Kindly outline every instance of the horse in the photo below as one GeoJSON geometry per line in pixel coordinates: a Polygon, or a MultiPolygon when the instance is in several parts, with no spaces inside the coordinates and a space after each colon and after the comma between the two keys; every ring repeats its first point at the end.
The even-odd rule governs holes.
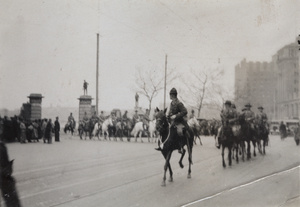
{"type": "Polygon", "coordinates": [[[116,124],[115,128],[116,126],[115,141],[117,141],[117,137],[119,137],[122,142],[123,140],[123,132],[124,124],[122,120],[118,120],[117,119],[116,124]]]}
{"type": "Polygon", "coordinates": [[[88,135],[91,140],[92,138],[92,133],[94,128],[94,124],[92,119],[90,119],[86,122],[80,122],[79,127],[78,125],[78,130],[80,138],[81,140],[82,138],[82,136],[85,131],[85,140],[87,136],[88,135]]]}
{"type": "Polygon", "coordinates": [[[102,132],[102,122],[99,121],[95,123],[92,135],[95,136],[97,136],[98,140],[100,140],[100,136],[102,132]]]}
{"type": "Polygon", "coordinates": [[[150,138],[152,138],[152,143],[154,138],[155,144],[157,140],[156,127],[156,119],[155,119],[149,122],[149,130],[150,138]]]}
{"type": "Polygon", "coordinates": [[[267,127],[262,123],[258,123],[254,126],[256,126],[257,133],[257,137],[258,149],[261,154],[266,154],[265,151],[265,146],[267,145],[268,141],[268,135],[269,133],[267,127]],[[263,141],[263,145],[261,145],[261,141],[263,141]]]}
{"type": "Polygon", "coordinates": [[[0,174],[1,172],[0,179],[0,188],[2,193],[2,197],[4,198],[5,203],[7,207],[20,207],[21,205],[16,187],[16,183],[14,177],[12,176],[13,170],[13,164],[14,160],[9,161],[7,149],[4,143],[0,141],[0,174]]]}
{"type": "Polygon", "coordinates": [[[72,120],[69,122],[67,122],[64,128],[64,132],[67,133],[69,131],[70,131],[72,135],[73,135],[73,134],[75,130],[76,122],[72,120]]]}
{"type": "MultiPolygon", "coordinates": [[[[133,128],[131,132],[131,135],[135,137],[135,142],[137,142],[137,136],[139,135],[140,138],[142,143],[143,143],[142,136],[142,134],[144,130],[144,126],[143,122],[140,121],[136,123],[133,128]]],[[[148,135],[148,142],[150,142],[150,139],[148,135]]]]}
{"type": "MultiPolygon", "coordinates": [[[[166,173],[169,168],[170,177],[169,182],[173,182],[173,173],[171,167],[170,161],[171,157],[173,151],[180,148],[178,139],[182,138],[178,136],[177,129],[178,131],[180,126],[169,125],[168,120],[167,122],[166,111],[167,109],[161,111],[157,109],[156,120],[156,129],[159,133],[161,137],[162,144],[162,148],[159,149],[163,155],[165,159],[164,172],[163,180],[161,185],[166,187],[166,173]]],[[[190,135],[189,137],[184,137],[186,138],[182,140],[184,148],[185,144],[187,146],[188,154],[189,165],[188,174],[187,178],[191,178],[192,153],[193,143],[193,137],[194,139],[193,131],[189,128],[190,129],[186,129],[190,135]]],[[[182,163],[183,158],[186,152],[187,151],[183,148],[183,149],[179,163],[180,167],[182,168],[184,167],[182,163]]]]}
{"type": "Polygon", "coordinates": [[[112,133],[111,134],[112,129],[111,131],[113,125],[113,121],[111,117],[108,117],[102,124],[102,132],[104,136],[105,141],[106,139],[107,134],[109,138],[110,141],[110,137],[112,133]]]}
{"type": "Polygon", "coordinates": [[[190,119],[189,119],[187,123],[188,123],[189,127],[193,130],[194,136],[194,143],[196,146],[196,139],[198,138],[200,142],[200,145],[203,145],[200,137],[201,129],[200,125],[196,118],[195,117],[190,119]]]}
{"type": "Polygon", "coordinates": [[[211,124],[212,125],[211,128],[211,132],[214,137],[215,142],[215,146],[219,148],[217,145],[217,137],[218,133],[221,133],[219,132],[221,129],[221,121],[214,120],[216,121],[211,124]]]}
{"type": "Polygon", "coordinates": [[[254,148],[253,151],[253,155],[256,156],[256,150],[255,152],[256,142],[256,137],[255,139],[256,133],[254,127],[255,126],[251,124],[246,121],[245,118],[244,114],[241,114],[239,118],[239,119],[241,126],[241,131],[243,132],[242,139],[242,152],[244,155],[246,147],[245,146],[245,141],[247,144],[247,150],[246,155],[247,153],[247,159],[249,160],[251,157],[251,141],[252,143],[254,148]]]}
{"type": "Polygon", "coordinates": [[[123,122],[124,126],[123,127],[123,135],[127,137],[128,142],[130,142],[131,131],[133,130],[134,125],[132,120],[128,118],[124,121],[123,122]]]}

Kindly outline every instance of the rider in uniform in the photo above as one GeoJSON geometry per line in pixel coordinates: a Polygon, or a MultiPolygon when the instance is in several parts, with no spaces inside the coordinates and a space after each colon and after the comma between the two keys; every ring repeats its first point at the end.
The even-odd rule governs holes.
{"type": "Polygon", "coordinates": [[[143,117],[143,127],[145,131],[148,131],[150,118],[149,117],[149,109],[146,109],[146,112],[143,117]]]}
{"type": "Polygon", "coordinates": [[[251,107],[252,107],[250,103],[248,103],[245,105],[245,109],[243,113],[246,121],[250,126],[253,131],[254,129],[254,123],[253,123],[255,119],[255,114],[252,110],[251,112],[251,107]]]}
{"type": "Polygon", "coordinates": [[[68,122],[70,122],[75,121],[73,115],[72,117],[72,113],[71,112],[68,118],[68,122]]]}
{"type": "Polygon", "coordinates": [[[172,124],[172,127],[177,126],[177,132],[179,136],[179,148],[178,152],[181,153],[182,153],[182,149],[184,144],[183,142],[184,136],[187,140],[189,138],[188,127],[187,121],[185,119],[187,115],[187,110],[183,104],[183,103],[178,100],[177,95],[177,90],[174,88],[172,88],[170,92],[170,98],[172,101],[170,105],[170,109],[168,115],[168,119],[171,124],[172,124]],[[178,129],[180,129],[183,128],[178,126],[180,125],[181,123],[184,127],[183,131],[178,129]]]}
{"type": "Polygon", "coordinates": [[[93,123],[97,123],[99,121],[99,117],[97,115],[96,111],[95,111],[91,118],[93,122],[93,123]]]}
{"type": "Polygon", "coordinates": [[[127,115],[128,111],[126,110],[123,115],[122,117],[122,121],[125,122],[126,122],[128,118],[127,115]]]}
{"type": "Polygon", "coordinates": [[[191,119],[195,117],[194,110],[191,110],[191,115],[190,113],[189,119],[191,119]]]}
{"type": "Polygon", "coordinates": [[[134,125],[138,122],[140,121],[140,116],[139,118],[138,112],[139,111],[135,110],[135,114],[133,116],[133,123],[134,125]]]}
{"type": "Polygon", "coordinates": [[[265,112],[263,112],[263,108],[264,109],[261,105],[259,108],[258,106],[259,111],[256,115],[256,119],[258,124],[263,125],[265,125],[265,127],[267,127],[266,124],[267,124],[268,118],[265,112]]]}
{"type": "Polygon", "coordinates": [[[83,123],[86,124],[88,123],[89,119],[86,112],[85,113],[83,119],[83,123]]]}
{"type": "Polygon", "coordinates": [[[232,106],[231,101],[227,100],[224,105],[225,105],[225,109],[222,110],[220,115],[222,123],[222,127],[221,128],[218,132],[217,139],[217,148],[220,148],[221,134],[223,134],[225,128],[233,137],[232,131],[232,127],[235,121],[236,121],[237,115],[236,111],[232,108],[232,106]]]}
{"type": "Polygon", "coordinates": [[[99,122],[102,123],[106,120],[105,119],[104,113],[102,110],[99,117],[99,122]]]}
{"type": "Polygon", "coordinates": [[[269,134],[269,131],[268,118],[265,112],[263,112],[263,109],[265,109],[261,106],[258,107],[259,112],[257,113],[255,119],[256,117],[256,121],[259,126],[263,126],[264,130],[266,130],[265,132],[269,134]]]}

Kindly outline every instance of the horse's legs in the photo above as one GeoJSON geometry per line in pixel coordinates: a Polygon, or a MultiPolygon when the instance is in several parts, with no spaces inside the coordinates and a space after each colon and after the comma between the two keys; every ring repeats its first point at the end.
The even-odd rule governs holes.
{"type": "Polygon", "coordinates": [[[171,182],[173,182],[173,171],[172,171],[170,163],[169,163],[168,167],[170,175],[170,177],[168,181],[171,182]]]}
{"type": "Polygon", "coordinates": [[[226,168],[226,162],[225,164],[224,154],[225,148],[224,144],[220,144],[222,145],[222,153],[221,153],[222,155],[222,159],[223,167],[226,168]]]}
{"type": "Polygon", "coordinates": [[[241,141],[240,144],[241,145],[241,149],[242,161],[245,161],[245,157],[244,159],[245,155],[245,141],[241,141]]]}
{"type": "Polygon", "coordinates": [[[228,152],[229,166],[233,165],[232,164],[232,144],[229,144],[228,148],[228,152]]]}
{"type": "MultiPolygon", "coordinates": [[[[262,148],[261,139],[258,139],[257,142],[257,147],[260,154],[262,154],[262,148]]],[[[264,139],[263,141],[263,146],[264,144],[264,139]]]]}
{"type": "Polygon", "coordinates": [[[179,159],[179,164],[181,168],[184,168],[184,165],[182,163],[183,158],[186,152],[187,151],[183,148],[180,160],[179,159]]]}
{"type": "Polygon", "coordinates": [[[247,159],[249,160],[251,157],[251,147],[250,140],[247,140],[247,159]]]}
{"type": "Polygon", "coordinates": [[[200,135],[196,137],[200,138],[199,139],[201,147],[203,145],[202,142],[200,135]]]}
{"type": "Polygon", "coordinates": [[[252,141],[253,147],[253,154],[255,158],[256,156],[256,149],[255,151],[256,145],[256,140],[254,140],[252,141]]]}
{"type": "Polygon", "coordinates": [[[239,142],[237,142],[236,145],[236,162],[239,163],[239,156],[238,158],[239,150],[239,142]]]}
{"type": "Polygon", "coordinates": [[[165,158],[164,173],[163,180],[161,186],[166,186],[166,181],[165,183],[166,179],[166,174],[169,164],[170,166],[170,162],[169,162],[171,157],[172,151],[170,151],[166,154],[165,158]]]}
{"type": "Polygon", "coordinates": [[[192,158],[192,148],[190,148],[189,153],[189,157],[188,158],[189,162],[189,166],[187,178],[190,179],[191,177],[191,172],[192,158]]]}

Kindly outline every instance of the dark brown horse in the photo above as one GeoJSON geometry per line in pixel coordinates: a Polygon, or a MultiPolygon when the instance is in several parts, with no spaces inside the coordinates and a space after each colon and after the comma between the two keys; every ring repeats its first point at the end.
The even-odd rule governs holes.
{"type": "MultiPolygon", "coordinates": [[[[164,172],[163,181],[161,185],[164,186],[166,185],[166,173],[169,168],[170,177],[169,181],[172,182],[173,180],[173,174],[170,163],[171,156],[173,151],[179,149],[179,143],[178,139],[182,138],[178,136],[176,126],[172,125],[169,125],[166,115],[166,110],[167,109],[159,111],[157,108],[156,121],[156,129],[159,133],[161,137],[162,147],[160,150],[163,155],[165,159],[164,172]]],[[[189,165],[188,174],[187,178],[191,178],[192,153],[193,143],[193,138],[194,136],[192,130],[188,129],[184,129],[184,130],[188,130],[189,137],[184,137],[183,144],[187,146],[188,154],[189,165]]],[[[180,167],[183,168],[184,166],[182,163],[183,158],[186,152],[186,151],[184,148],[179,162],[180,167]]]]}
{"type": "Polygon", "coordinates": [[[265,147],[267,146],[268,140],[269,136],[268,138],[269,133],[267,127],[266,128],[265,124],[261,123],[257,123],[256,125],[257,135],[257,139],[258,149],[261,154],[266,154],[265,151],[265,147]],[[260,142],[262,141],[263,143],[260,142]]]}
{"type": "Polygon", "coordinates": [[[13,171],[13,160],[9,161],[8,155],[6,147],[4,143],[0,141],[0,171],[1,175],[0,180],[0,188],[2,192],[2,196],[4,199],[5,203],[7,207],[20,207],[21,205],[18,195],[15,183],[15,181],[12,175],[13,171]]]}

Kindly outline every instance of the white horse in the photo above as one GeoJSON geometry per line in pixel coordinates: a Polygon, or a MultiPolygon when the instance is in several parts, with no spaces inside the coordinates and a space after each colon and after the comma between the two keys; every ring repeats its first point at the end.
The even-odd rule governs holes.
{"type": "Polygon", "coordinates": [[[100,133],[102,125],[102,123],[98,122],[96,122],[94,126],[94,130],[93,131],[92,136],[97,136],[100,141],[100,133]]]}
{"type": "Polygon", "coordinates": [[[190,119],[189,119],[187,123],[188,123],[189,127],[193,130],[194,134],[194,142],[196,145],[196,139],[199,138],[201,146],[202,144],[202,142],[200,136],[200,132],[201,128],[199,123],[197,119],[194,117],[190,119]]]}
{"type": "MultiPolygon", "coordinates": [[[[104,139],[106,139],[106,135],[110,136],[109,135],[108,127],[113,125],[113,121],[111,117],[110,117],[104,121],[102,125],[102,132],[104,136],[104,139]]],[[[110,137],[109,138],[110,140],[110,137]]]]}
{"type": "Polygon", "coordinates": [[[149,128],[150,138],[152,138],[152,143],[155,139],[155,144],[157,140],[156,127],[156,119],[155,119],[149,122],[149,128]]]}
{"type": "MultiPolygon", "coordinates": [[[[135,142],[137,142],[137,135],[139,134],[140,139],[141,137],[141,142],[143,143],[142,137],[142,133],[144,130],[143,126],[143,122],[140,121],[136,123],[132,131],[131,130],[131,135],[135,137],[135,142]]],[[[148,136],[148,140],[150,143],[150,140],[148,136]]]]}

